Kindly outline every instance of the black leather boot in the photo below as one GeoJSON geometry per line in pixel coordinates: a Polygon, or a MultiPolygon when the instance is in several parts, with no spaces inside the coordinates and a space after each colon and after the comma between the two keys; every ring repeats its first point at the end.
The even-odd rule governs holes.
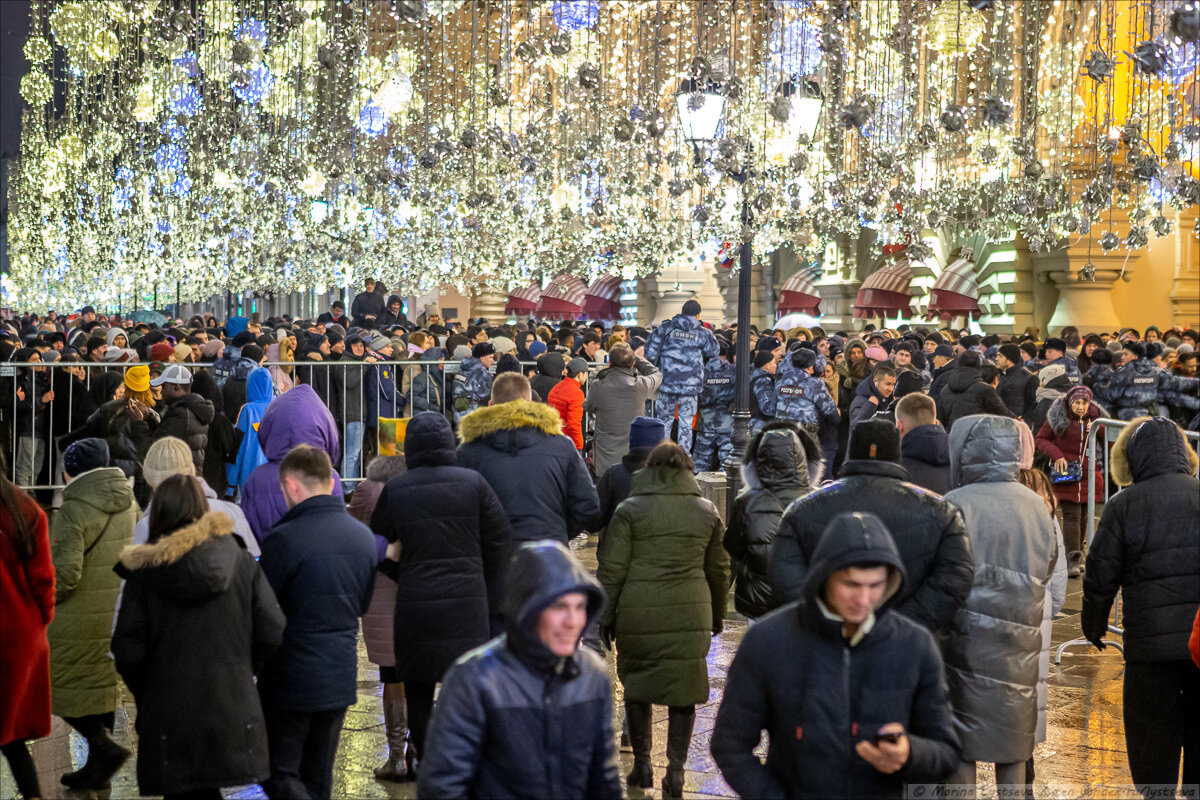
{"type": "Polygon", "coordinates": [[[695,721],[695,707],[670,707],[667,746],[668,769],[662,783],[663,798],[681,798],[683,793],[684,769],[695,721]]]}
{"type": "Polygon", "coordinates": [[[626,701],[625,705],[630,743],[634,754],[634,765],[626,780],[628,787],[650,788],[653,784],[653,775],[650,757],[652,745],[652,706],[649,704],[626,701]]]}
{"type": "Polygon", "coordinates": [[[65,774],[60,779],[61,783],[73,789],[103,790],[110,788],[110,780],[132,753],[115,742],[105,733],[88,740],[88,758],[83,767],[77,771],[65,774]]]}

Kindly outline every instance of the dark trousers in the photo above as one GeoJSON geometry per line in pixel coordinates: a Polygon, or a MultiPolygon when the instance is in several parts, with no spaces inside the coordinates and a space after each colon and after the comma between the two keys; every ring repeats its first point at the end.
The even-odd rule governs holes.
{"type": "Polygon", "coordinates": [[[18,790],[24,798],[42,797],[38,774],[32,757],[26,745],[26,740],[15,740],[0,746],[0,750],[9,764],[18,790]]]}
{"type": "Polygon", "coordinates": [[[405,685],[409,728],[411,740],[416,749],[417,758],[423,758],[427,730],[432,714],[436,682],[408,681],[405,685]]]}
{"type": "Polygon", "coordinates": [[[261,785],[270,800],[328,800],[331,795],[333,766],[346,708],[323,711],[288,711],[264,705],[263,710],[268,734],[270,778],[261,785]]]}
{"type": "Polygon", "coordinates": [[[1128,758],[1133,784],[1143,796],[1175,796],[1174,789],[1163,795],[1158,787],[1164,785],[1174,788],[1180,779],[1180,755],[1182,750],[1185,796],[1196,797],[1200,776],[1200,684],[1200,670],[1190,659],[1164,662],[1134,662],[1125,664],[1123,711],[1128,758]]]}
{"type": "Polygon", "coordinates": [[[219,788],[210,788],[208,789],[200,789],[179,793],[168,793],[163,795],[163,800],[222,800],[221,792],[219,788]]]}
{"type": "Polygon", "coordinates": [[[1086,533],[1087,502],[1081,504],[1068,501],[1060,501],[1059,506],[1062,516],[1062,525],[1064,544],[1067,554],[1074,552],[1081,551],[1086,533]]]}

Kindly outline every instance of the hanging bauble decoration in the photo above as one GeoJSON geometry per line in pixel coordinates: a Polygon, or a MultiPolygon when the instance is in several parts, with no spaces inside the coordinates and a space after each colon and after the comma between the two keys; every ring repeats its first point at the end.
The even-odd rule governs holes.
{"type": "Polygon", "coordinates": [[[1144,182],[1149,182],[1159,176],[1159,169],[1158,160],[1151,156],[1145,156],[1138,160],[1131,171],[1133,175],[1136,179],[1144,182]]]}
{"type": "Polygon", "coordinates": [[[581,88],[590,91],[595,91],[600,87],[601,81],[601,74],[599,69],[588,61],[580,66],[577,75],[578,82],[581,88]]]}
{"type": "Polygon", "coordinates": [[[424,3],[422,0],[395,0],[393,6],[400,17],[405,20],[412,22],[419,21],[425,18],[426,14],[424,3]]]}
{"type": "Polygon", "coordinates": [[[1078,280],[1081,282],[1095,282],[1096,278],[1096,269],[1095,265],[1089,262],[1081,266],[1078,273],[1078,280]]]}
{"type": "Polygon", "coordinates": [[[435,16],[440,20],[444,20],[452,15],[464,4],[465,0],[426,0],[425,5],[427,12],[435,16]]]}
{"type": "Polygon", "coordinates": [[[1152,41],[1143,41],[1135,46],[1134,51],[1126,54],[1130,56],[1139,72],[1152,77],[1161,76],[1167,72],[1171,63],[1171,53],[1164,44],[1152,41]]]}
{"type": "Polygon", "coordinates": [[[870,120],[875,110],[875,102],[873,98],[867,95],[859,94],[839,112],[838,119],[842,126],[847,129],[854,129],[861,132],[862,127],[870,120]]]}
{"type": "Polygon", "coordinates": [[[629,142],[633,137],[635,129],[632,121],[628,119],[622,119],[615,124],[613,134],[615,139],[620,142],[629,142]]]}
{"type": "Polygon", "coordinates": [[[1107,56],[1102,50],[1094,49],[1083,63],[1083,70],[1089,77],[1098,82],[1102,82],[1112,75],[1116,65],[1115,61],[1107,56]]]}
{"type": "Polygon", "coordinates": [[[1026,164],[1024,171],[1025,177],[1032,180],[1038,180],[1044,172],[1044,167],[1039,161],[1033,160],[1026,164]]]}
{"type": "Polygon", "coordinates": [[[1200,3],[1195,0],[1187,0],[1172,12],[1169,29],[1171,34],[1182,42],[1200,43],[1200,3]]]}
{"type": "Polygon", "coordinates": [[[1116,232],[1110,230],[1103,234],[1099,240],[1099,244],[1104,251],[1110,251],[1117,248],[1120,244],[1120,237],[1116,232]]]}
{"type": "Polygon", "coordinates": [[[1157,237],[1164,237],[1170,235],[1173,229],[1171,221],[1166,217],[1160,214],[1151,220],[1151,225],[1155,232],[1157,237]]]}
{"type": "Polygon", "coordinates": [[[571,42],[570,35],[565,32],[560,32],[549,39],[547,46],[550,53],[557,57],[563,56],[570,52],[571,48],[571,42]]]}
{"type": "Polygon", "coordinates": [[[1007,98],[995,94],[986,98],[982,105],[982,114],[985,125],[992,126],[999,126],[1008,124],[1011,120],[1013,111],[1013,103],[1007,98]]]}
{"type": "Polygon", "coordinates": [[[960,132],[965,128],[967,121],[965,111],[962,105],[953,103],[949,103],[941,114],[939,119],[942,126],[945,130],[951,133],[956,133],[960,132]]]}

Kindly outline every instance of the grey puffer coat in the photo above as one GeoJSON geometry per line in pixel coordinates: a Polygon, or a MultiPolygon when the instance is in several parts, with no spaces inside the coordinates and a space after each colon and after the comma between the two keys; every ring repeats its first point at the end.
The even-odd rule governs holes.
{"type": "Polygon", "coordinates": [[[987,414],[962,417],[950,432],[951,474],[955,488],[944,497],[961,510],[971,542],[975,566],[972,590],[950,627],[939,634],[963,760],[1008,763],[1025,761],[1032,755],[1038,719],[1039,656],[1042,650],[1042,626],[1048,586],[1057,557],[1057,542],[1051,519],[1040,496],[1018,482],[1022,448],[1018,420],[987,414]]]}

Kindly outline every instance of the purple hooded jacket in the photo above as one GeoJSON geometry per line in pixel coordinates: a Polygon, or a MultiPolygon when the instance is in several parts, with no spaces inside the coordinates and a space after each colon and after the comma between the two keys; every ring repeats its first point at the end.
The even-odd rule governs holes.
{"type": "MultiPolygon", "coordinates": [[[[290,449],[301,444],[313,445],[327,451],[332,462],[337,463],[341,456],[338,430],[331,414],[308,384],[297,384],[294,388],[271,401],[259,424],[257,437],[268,462],[255,469],[242,487],[241,506],[253,533],[260,543],[268,536],[272,528],[288,510],[279,482],[279,465],[290,449]]],[[[334,470],[335,487],[340,486],[340,476],[334,470]]]]}

